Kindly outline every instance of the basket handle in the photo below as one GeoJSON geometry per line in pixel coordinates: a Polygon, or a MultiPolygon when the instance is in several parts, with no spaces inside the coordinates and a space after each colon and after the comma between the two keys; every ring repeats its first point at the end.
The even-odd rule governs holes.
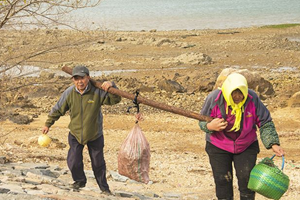
{"type": "MultiPolygon", "coordinates": [[[[282,165],[281,170],[283,170],[284,166],[285,159],[283,155],[282,158],[282,165]]],[[[271,158],[271,160],[275,157],[275,153],[271,158]]]]}

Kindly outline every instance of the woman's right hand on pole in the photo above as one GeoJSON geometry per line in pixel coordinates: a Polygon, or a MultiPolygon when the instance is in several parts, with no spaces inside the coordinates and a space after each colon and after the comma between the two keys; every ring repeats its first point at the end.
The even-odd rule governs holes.
{"type": "Polygon", "coordinates": [[[213,131],[221,131],[225,129],[227,127],[228,123],[227,121],[222,118],[216,118],[211,121],[212,122],[207,123],[207,126],[208,130],[213,131]]]}

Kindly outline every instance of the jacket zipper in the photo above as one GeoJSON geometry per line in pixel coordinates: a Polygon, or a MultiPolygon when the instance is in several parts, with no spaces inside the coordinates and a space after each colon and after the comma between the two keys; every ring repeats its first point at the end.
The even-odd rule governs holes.
{"type": "Polygon", "coordinates": [[[83,96],[81,94],[81,144],[83,144],[83,105],[82,104],[83,100],[83,96]]]}
{"type": "Polygon", "coordinates": [[[234,153],[236,153],[236,142],[234,140],[234,153]]]}

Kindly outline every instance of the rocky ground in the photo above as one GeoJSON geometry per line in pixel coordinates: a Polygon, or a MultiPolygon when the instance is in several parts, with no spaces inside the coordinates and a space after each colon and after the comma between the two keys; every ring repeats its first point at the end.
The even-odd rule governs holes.
{"type": "MultiPolygon", "coordinates": [[[[133,94],[137,89],[143,97],[172,106],[195,112],[199,111],[206,95],[219,84],[220,75],[232,70],[238,70],[249,75],[251,79],[251,88],[256,90],[271,112],[280,137],[281,143],[286,152],[284,172],[290,177],[290,187],[281,199],[299,199],[300,193],[299,172],[300,164],[298,147],[300,130],[299,125],[300,120],[299,113],[300,26],[286,28],[254,28],[223,30],[208,30],[152,32],[114,32],[102,31],[82,32],[53,30],[15,31],[0,31],[0,61],[10,64],[23,63],[19,67],[23,74],[14,73],[15,78],[1,73],[0,88],[1,93],[0,102],[0,158],[0,199],[95,199],[99,198],[116,199],[128,197],[134,199],[215,199],[213,179],[207,156],[204,150],[204,135],[199,129],[196,120],[140,104],[140,108],[145,120],[139,123],[150,145],[151,151],[150,174],[151,184],[141,184],[129,180],[122,182],[114,176],[117,171],[117,157],[121,144],[134,125],[134,109],[127,113],[128,106],[133,106],[132,101],[124,98],[119,105],[103,107],[104,116],[105,154],[107,165],[109,183],[116,196],[108,197],[101,195],[95,184],[95,180],[89,175],[88,187],[80,192],[71,191],[67,188],[71,178],[66,166],[68,116],[62,117],[51,129],[49,135],[53,140],[48,148],[40,148],[36,142],[48,112],[58,99],[61,93],[72,83],[68,76],[61,70],[62,66],[72,67],[78,64],[85,64],[91,69],[93,78],[99,80],[114,80],[120,89],[133,94]],[[40,66],[37,68],[27,70],[28,66],[40,66]]],[[[90,175],[90,161],[86,149],[84,153],[85,168],[90,175]]],[[[272,155],[271,151],[265,150],[262,144],[259,159],[272,155]]],[[[281,166],[281,159],[275,158],[276,165],[281,166]]],[[[238,198],[238,190],[235,181],[235,194],[238,198]]],[[[258,194],[257,199],[267,199],[258,194]]],[[[19,71],[15,67],[13,72],[19,71]]]]}

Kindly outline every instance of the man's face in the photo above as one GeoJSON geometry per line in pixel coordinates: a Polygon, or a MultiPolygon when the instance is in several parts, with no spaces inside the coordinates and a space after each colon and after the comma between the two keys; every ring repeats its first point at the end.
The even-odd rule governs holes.
{"type": "Polygon", "coordinates": [[[72,79],[74,83],[74,84],[79,91],[82,92],[83,92],[87,85],[89,81],[90,77],[86,75],[86,76],[83,77],[79,76],[74,76],[72,79]]]}

